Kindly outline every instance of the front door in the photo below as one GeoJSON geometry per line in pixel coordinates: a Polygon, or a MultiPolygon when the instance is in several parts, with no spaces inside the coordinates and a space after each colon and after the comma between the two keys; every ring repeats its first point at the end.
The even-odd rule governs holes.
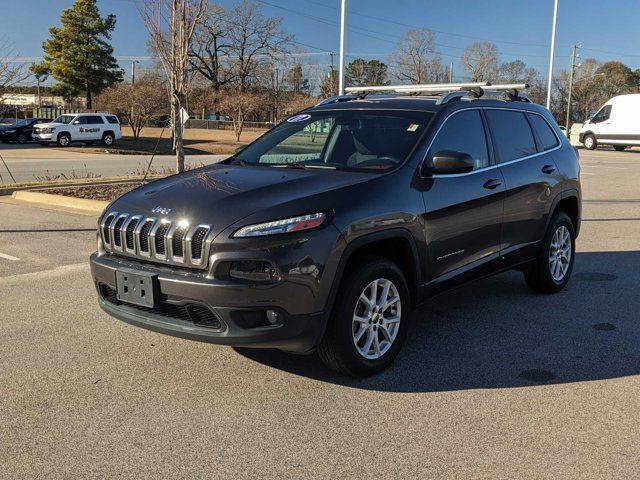
{"type": "Polygon", "coordinates": [[[479,109],[469,109],[455,112],[446,119],[436,136],[427,155],[427,162],[440,151],[456,151],[469,154],[474,161],[474,169],[469,173],[441,175],[435,174],[423,180],[423,193],[425,205],[425,223],[428,254],[428,263],[424,278],[434,286],[462,273],[473,274],[474,267],[480,267],[490,261],[498,258],[504,195],[504,183],[500,170],[493,165],[489,151],[485,126],[479,109]]]}
{"type": "Polygon", "coordinates": [[[86,132],[86,128],[88,127],[88,117],[84,115],[80,115],[72,122],[71,135],[73,141],[82,141],[87,140],[88,136],[86,132]]]}

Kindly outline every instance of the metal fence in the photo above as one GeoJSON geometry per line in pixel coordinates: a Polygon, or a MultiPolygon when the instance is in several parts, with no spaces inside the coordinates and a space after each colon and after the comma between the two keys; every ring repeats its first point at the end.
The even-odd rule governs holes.
{"type": "MultiPolygon", "coordinates": [[[[185,126],[185,128],[215,130],[233,130],[233,123],[230,121],[213,120],[189,119],[185,126]]],[[[245,121],[243,128],[246,130],[263,130],[271,128],[275,125],[273,122],[249,122],[245,121]]]]}

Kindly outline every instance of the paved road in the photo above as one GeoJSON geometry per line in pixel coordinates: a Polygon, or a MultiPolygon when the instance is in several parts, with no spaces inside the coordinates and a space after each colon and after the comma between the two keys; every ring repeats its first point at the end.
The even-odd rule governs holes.
{"type": "MultiPolygon", "coordinates": [[[[43,147],[33,144],[25,146],[10,144],[0,144],[0,153],[17,182],[30,182],[42,179],[54,179],[60,175],[68,178],[93,176],[98,175],[103,177],[122,176],[145,171],[151,155],[136,155],[102,154],[97,153],[89,154],[83,153],[81,147],[71,147],[65,150],[54,147],[43,147]]],[[[197,166],[218,161],[227,157],[226,155],[187,155],[187,164],[197,166]]],[[[174,157],[165,155],[154,157],[152,167],[158,171],[172,170],[175,162],[174,157]]],[[[4,165],[0,161],[0,185],[12,183],[11,178],[4,165]]]]}
{"type": "Polygon", "coordinates": [[[2,478],[104,478],[108,477],[203,478],[579,478],[636,478],[640,467],[640,324],[640,164],[635,154],[583,153],[584,219],[573,278],[565,292],[552,296],[535,295],[526,288],[518,272],[504,274],[443,296],[415,314],[407,344],[391,369],[369,380],[348,380],[324,369],[315,357],[290,356],[278,352],[238,350],[183,340],[139,329],[110,318],[98,309],[86,260],[95,243],[94,218],[35,209],[0,201],[0,253],[20,260],[0,259],[0,470],[2,478]]]}

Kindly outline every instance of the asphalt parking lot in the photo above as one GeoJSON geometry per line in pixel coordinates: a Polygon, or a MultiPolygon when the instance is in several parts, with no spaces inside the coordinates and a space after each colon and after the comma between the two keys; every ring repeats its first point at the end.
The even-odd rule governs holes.
{"type": "Polygon", "coordinates": [[[326,370],[315,356],[294,356],[272,351],[232,349],[165,336],[130,326],[107,316],[98,308],[86,258],[95,247],[95,218],[28,207],[0,199],[0,470],[2,478],[104,478],[109,477],[196,478],[637,478],[640,467],[640,208],[640,152],[582,151],[583,221],[573,277],[565,291],[551,297],[531,293],[518,272],[503,274],[443,296],[416,312],[404,350],[390,369],[371,379],[351,380],[326,370]]]}

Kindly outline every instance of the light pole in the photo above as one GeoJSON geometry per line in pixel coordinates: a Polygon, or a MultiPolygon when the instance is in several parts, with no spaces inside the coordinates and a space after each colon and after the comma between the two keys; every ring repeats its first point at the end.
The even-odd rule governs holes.
{"type": "Polygon", "coordinates": [[[556,30],[557,18],[558,0],[554,0],[554,8],[552,30],[551,43],[550,54],[549,71],[548,86],[546,106],[550,110],[552,84],[553,74],[554,56],[555,44],[556,30]]]}
{"type": "Polygon", "coordinates": [[[567,103],[566,126],[567,138],[570,138],[570,121],[572,89],[573,84],[574,70],[576,66],[575,62],[577,57],[579,57],[579,54],[577,54],[577,50],[583,46],[580,44],[573,46],[571,61],[570,76],[569,81],[568,98],[567,103]]]}
{"type": "Polygon", "coordinates": [[[135,83],[135,64],[140,62],[136,60],[133,60],[131,66],[131,73],[132,85],[136,84],[135,83]]]}
{"type": "Polygon", "coordinates": [[[344,53],[345,31],[346,4],[346,0],[341,0],[341,17],[340,40],[339,63],[339,95],[344,95],[344,53]]]}

